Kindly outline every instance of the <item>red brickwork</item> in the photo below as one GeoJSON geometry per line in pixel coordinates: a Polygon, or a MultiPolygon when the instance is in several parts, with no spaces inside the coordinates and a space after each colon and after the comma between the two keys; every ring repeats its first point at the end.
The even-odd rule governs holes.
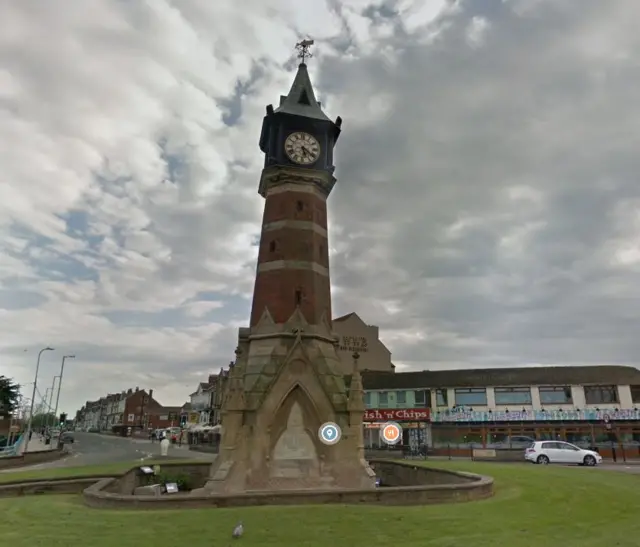
{"type": "Polygon", "coordinates": [[[285,227],[275,230],[269,230],[263,233],[261,239],[258,260],[258,264],[286,260],[314,262],[328,269],[329,265],[327,237],[313,230],[285,227]]]}
{"type": "Polygon", "coordinates": [[[132,392],[127,398],[125,402],[125,408],[122,421],[123,425],[131,427],[136,426],[142,426],[149,420],[149,416],[159,413],[162,407],[153,397],[153,389],[148,394],[145,389],[132,392]]]}
{"type": "Polygon", "coordinates": [[[265,308],[268,308],[275,322],[280,323],[286,322],[294,312],[297,304],[296,291],[300,291],[300,308],[306,320],[311,324],[318,324],[323,312],[326,312],[327,319],[330,323],[331,316],[330,280],[328,276],[317,273],[311,270],[295,269],[278,269],[270,271],[258,273],[256,278],[251,317],[251,326],[256,326],[265,308]]]}
{"type": "MultiPolygon", "coordinates": [[[[276,229],[262,230],[251,317],[251,326],[257,325],[266,307],[276,323],[285,323],[299,306],[306,320],[311,324],[318,324],[323,314],[331,321],[331,305],[330,282],[328,275],[329,262],[327,237],[311,227],[299,228],[284,226],[276,229]],[[288,267],[278,261],[298,262],[307,268],[288,267]],[[311,266],[317,266],[315,271],[311,266]]],[[[295,188],[285,191],[267,193],[262,225],[280,221],[303,221],[312,223],[326,231],[327,225],[326,199],[315,193],[300,191],[295,188]]]]}
{"type": "Polygon", "coordinates": [[[292,190],[284,192],[268,194],[266,199],[263,220],[263,224],[285,220],[290,220],[313,221],[321,227],[327,229],[327,217],[326,200],[319,196],[308,192],[297,192],[292,190]],[[302,206],[300,211],[300,203],[302,206]]]}

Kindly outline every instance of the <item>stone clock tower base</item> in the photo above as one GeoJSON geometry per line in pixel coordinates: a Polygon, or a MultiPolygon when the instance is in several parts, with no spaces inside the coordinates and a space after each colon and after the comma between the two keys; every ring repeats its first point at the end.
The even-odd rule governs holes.
{"type": "Polygon", "coordinates": [[[227,494],[251,491],[273,491],[311,489],[367,489],[375,487],[375,477],[364,458],[362,419],[364,409],[362,384],[359,372],[354,374],[349,391],[345,387],[342,376],[334,373],[338,359],[328,325],[312,327],[306,323],[299,313],[278,329],[275,325],[258,325],[256,329],[242,331],[235,365],[231,370],[227,390],[227,403],[223,410],[222,435],[220,453],[213,465],[205,491],[218,494],[227,494]],[[329,421],[337,423],[342,431],[342,438],[337,444],[329,446],[320,442],[318,433],[321,425],[329,421]]]}

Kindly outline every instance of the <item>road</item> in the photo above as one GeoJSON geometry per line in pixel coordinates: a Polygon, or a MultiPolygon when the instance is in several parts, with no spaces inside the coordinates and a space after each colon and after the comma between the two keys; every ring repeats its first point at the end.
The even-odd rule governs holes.
{"type": "MultiPolygon", "coordinates": [[[[160,446],[158,442],[153,443],[149,440],[118,437],[93,433],[81,433],[75,432],[75,441],[71,446],[71,454],[63,459],[52,462],[26,467],[16,468],[16,470],[56,468],[126,462],[151,459],[160,456],[160,446]]],[[[191,459],[203,461],[213,461],[213,454],[190,451],[186,446],[176,447],[171,446],[169,450],[168,459],[191,459]]]]}

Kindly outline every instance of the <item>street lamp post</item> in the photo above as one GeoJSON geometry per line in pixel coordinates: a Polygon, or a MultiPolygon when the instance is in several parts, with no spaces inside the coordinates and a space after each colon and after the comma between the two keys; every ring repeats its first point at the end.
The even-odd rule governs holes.
{"type": "Polygon", "coordinates": [[[38,354],[37,362],[34,380],[33,390],[30,405],[30,409],[29,420],[27,430],[27,435],[24,446],[24,452],[26,453],[28,448],[29,440],[32,431],[33,411],[37,387],[37,381],[39,372],[40,360],[42,353],[46,351],[52,351],[55,349],[51,347],[47,347],[40,350],[38,354]]]}
{"type": "Polygon", "coordinates": [[[62,361],[61,366],[59,378],[58,389],[54,413],[54,417],[57,416],[57,410],[58,410],[60,394],[63,377],[64,372],[65,360],[68,359],[75,359],[75,355],[66,355],[62,357],[62,361]]]}
{"type": "Polygon", "coordinates": [[[53,414],[53,418],[51,418],[51,411],[53,407],[53,398],[55,390],[55,386],[56,380],[60,376],[54,376],[49,396],[49,400],[47,406],[47,411],[45,417],[45,427],[54,427],[56,419],[55,417],[55,413],[53,414]],[[49,425],[49,421],[52,423],[49,425]]]}

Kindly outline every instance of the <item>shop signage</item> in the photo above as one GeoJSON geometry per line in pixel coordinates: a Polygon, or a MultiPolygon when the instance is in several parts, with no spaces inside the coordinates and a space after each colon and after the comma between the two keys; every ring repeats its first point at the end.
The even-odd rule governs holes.
{"type": "Polygon", "coordinates": [[[428,421],[430,416],[430,410],[427,408],[415,408],[411,409],[369,409],[365,410],[364,417],[364,422],[400,421],[428,421]]]}
{"type": "Polygon", "coordinates": [[[457,408],[433,413],[430,421],[440,423],[473,422],[490,422],[505,421],[509,422],[534,421],[599,421],[606,422],[607,420],[618,421],[640,420],[640,410],[631,409],[621,410],[609,409],[597,410],[593,409],[575,410],[542,410],[486,411],[476,411],[463,408],[457,408]]]}

